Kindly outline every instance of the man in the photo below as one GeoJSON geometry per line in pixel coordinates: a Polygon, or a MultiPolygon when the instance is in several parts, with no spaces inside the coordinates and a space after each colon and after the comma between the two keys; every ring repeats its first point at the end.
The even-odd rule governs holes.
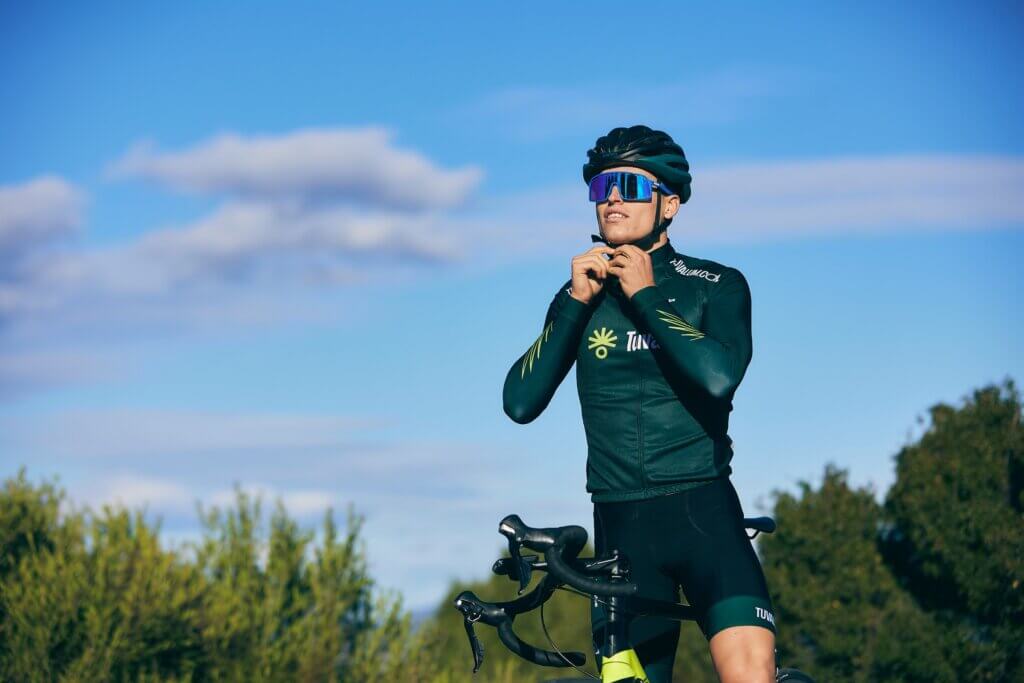
{"type": "MultiPolygon", "coordinates": [[[[632,576],[643,596],[678,601],[679,587],[699,613],[719,678],[726,683],[774,680],[774,619],[763,573],[742,525],[742,510],[729,478],[732,450],[727,431],[731,400],[751,359],[750,296],[746,281],[737,269],[675,252],[665,230],[689,195],[691,178],[684,152],[666,133],[641,126],[613,129],[590,150],[582,172],[595,206],[601,244],[571,259],[571,278],[553,298],[540,336],[508,372],[504,387],[504,411],[519,424],[534,420],[544,409],[574,362],[588,448],[587,487],[594,504],[595,547],[599,555],[615,547],[631,558],[632,576]]],[[[680,623],[640,616],[630,623],[629,637],[652,683],[670,682],[680,623]]],[[[599,642],[603,611],[592,613],[595,641],[599,642]]]]}

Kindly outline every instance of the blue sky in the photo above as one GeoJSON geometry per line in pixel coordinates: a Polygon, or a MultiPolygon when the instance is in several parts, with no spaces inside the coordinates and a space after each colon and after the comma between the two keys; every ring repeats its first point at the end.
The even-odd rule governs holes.
{"type": "Polygon", "coordinates": [[[25,464],[32,478],[58,475],[76,502],[146,504],[173,540],[188,540],[198,531],[194,502],[226,502],[234,484],[283,499],[305,523],[351,502],[365,515],[368,550],[381,585],[402,590],[413,608],[434,604],[451,579],[485,573],[498,545],[497,520],[512,510],[536,524],[589,523],[583,434],[571,376],[541,419],[523,428],[503,417],[499,397],[504,373],[533,338],[572,255],[587,248],[593,221],[579,174],[588,147],[612,126],[642,123],[668,130],[685,149],[694,175],[693,196],[669,231],[677,250],[740,268],[753,294],[754,360],[734,400],[735,481],[748,512],[769,504],[771,491],[818,478],[829,461],[884,492],[896,450],[920,429],[917,420],[935,401],[957,401],[974,387],[1022,374],[1019,260],[1024,253],[1024,91],[1019,80],[1021,10],[1012,3],[778,4],[771,6],[647,3],[641,17],[625,15],[622,3],[501,8],[449,3],[340,6],[336,3],[182,4],[177,7],[0,3],[0,335],[0,466],[9,475],[25,464]]]}

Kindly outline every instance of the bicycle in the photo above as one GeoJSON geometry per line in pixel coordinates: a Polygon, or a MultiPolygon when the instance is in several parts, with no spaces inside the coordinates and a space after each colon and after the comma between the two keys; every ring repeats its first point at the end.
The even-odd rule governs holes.
{"type": "MultiPolygon", "coordinates": [[[[509,557],[497,559],[492,568],[493,572],[519,582],[519,597],[510,601],[494,603],[483,601],[470,591],[464,591],[455,598],[454,605],[462,614],[474,661],[473,674],[478,672],[483,662],[483,648],[475,634],[474,625],[479,622],[496,628],[500,640],[513,653],[539,666],[577,669],[588,678],[554,679],[546,683],[565,683],[597,679],[595,675],[580,669],[586,662],[585,654],[578,652],[560,652],[552,641],[553,652],[526,643],[515,634],[512,624],[517,615],[539,608],[543,625],[543,604],[558,590],[566,586],[604,606],[608,618],[603,640],[597,653],[601,655],[600,676],[601,683],[650,683],[627,636],[627,614],[653,616],[685,621],[698,619],[694,609],[688,605],[639,597],[637,584],[631,583],[628,558],[614,548],[606,557],[578,558],[587,541],[587,530],[577,525],[548,528],[531,528],[514,514],[504,518],[499,525],[499,532],[508,539],[509,557]],[[546,574],[535,589],[523,595],[535,570],[546,574]],[[523,547],[543,554],[543,560],[537,555],[522,555],[523,547]]],[[[744,518],[744,528],[754,532],[751,539],[759,533],[771,533],[777,528],[771,517],[744,518]]],[[[813,678],[795,669],[777,667],[776,683],[813,683],[813,678]]]]}

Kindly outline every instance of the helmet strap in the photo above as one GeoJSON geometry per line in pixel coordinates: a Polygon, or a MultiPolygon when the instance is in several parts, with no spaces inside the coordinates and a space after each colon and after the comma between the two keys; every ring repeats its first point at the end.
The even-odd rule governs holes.
{"type": "Polygon", "coordinates": [[[661,220],[661,192],[656,192],[657,196],[654,223],[652,229],[648,234],[631,242],[617,243],[612,243],[605,239],[603,235],[592,234],[592,242],[596,243],[601,242],[613,248],[627,244],[631,244],[645,251],[649,250],[659,238],[665,227],[661,220]]]}

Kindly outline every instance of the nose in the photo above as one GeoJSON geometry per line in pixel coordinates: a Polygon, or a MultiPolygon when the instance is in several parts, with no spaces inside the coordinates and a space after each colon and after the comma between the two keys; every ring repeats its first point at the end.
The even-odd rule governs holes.
{"type": "Polygon", "coordinates": [[[607,200],[610,203],[620,203],[623,201],[619,192],[619,188],[617,184],[613,184],[609,192],[607,200]]]}

